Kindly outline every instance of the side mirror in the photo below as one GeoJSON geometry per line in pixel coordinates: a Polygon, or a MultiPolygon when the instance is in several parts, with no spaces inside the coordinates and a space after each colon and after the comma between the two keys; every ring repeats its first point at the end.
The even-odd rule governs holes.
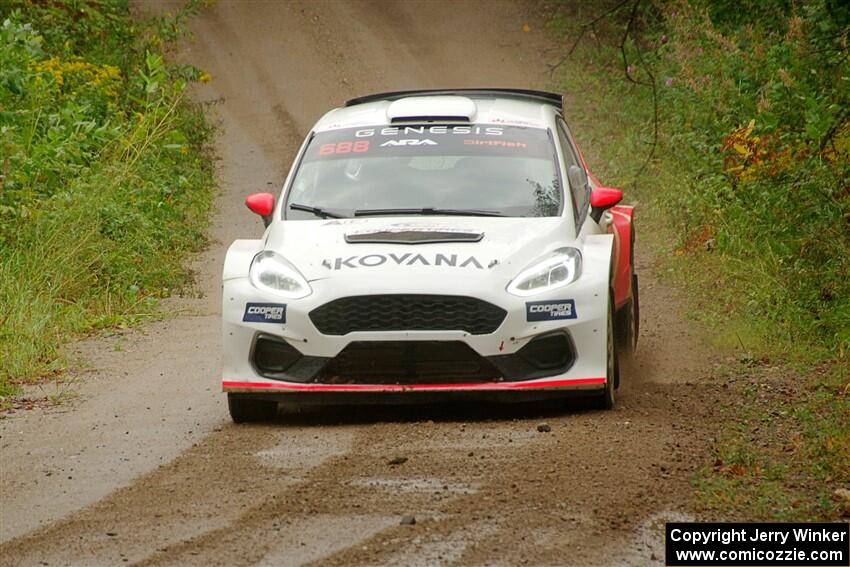
{"type": "Polygon", "coordinates": [[[266,227],[271,223],[273,210],[275,205],[275,197],[269,193],[255,193],[246,197],[245,202],[246,206],[254,213],[262,217],[264,224],[266,227]]]}
{"type": "Polygon", "coordinates": [[[618,204],[623,199],[623,192],[617,189],[604,187],[597,187],[591,191],[590,196],[591,211],[590,215],[593,220],[598,223],[604,211],[618,204]]]}

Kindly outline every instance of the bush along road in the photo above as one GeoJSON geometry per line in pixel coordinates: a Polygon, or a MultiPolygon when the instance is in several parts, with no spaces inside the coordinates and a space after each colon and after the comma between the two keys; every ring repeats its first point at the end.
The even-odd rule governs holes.
{"type": "Polygon", "coordinates": [[[199,107],[189,102],[185,94],[189,83],[207,80],[209,76],[191,65],[167,65],[162,56],[164,42],[176,39],[192,5],[176,15],[136,23],[123,3],[71,2],[37,3],[12,1],[0,3],[0,271],[0,361],[0,397],[20,393],[23,383],[55,377],[69,364],[59,349],[70,337],[155,316],[157,300],[179,290],[188,280],[184,259],[203,246],[213,186],[209,128],[199,107]]]}
{"type": "MultiPolygon", "coordinates": [[[[0,423],[2,514],[0,564],[201,564],[205,565],[300,564],[315,562],[332,565],[547,564],[660,564],[663,521],[720,513],[695,498],[692,484],[715,459],[712,450],[725,434],[724,424],[750,405],[740,391],[751,379],[739,377],[740,353],[707,343],[700,323],[683,318],[684,305],[665,275],[671,264],[649,248],[666,249],[647,232],[660,205],[628,191],[646,220],[638,228],[643,334],[637,355],[625,365],[617,410],[601,413],[580,407],[507,407],[477,406],[288,411],[272,424],[231,426],[218,389],[219,273],[224,249],[236,237],[256,237],[263,227],[241,204],[245,194],[260,190],[277,191],[307,129],[325,110],[361,93],[418,87],[499,85],[546,88],[556,81],[545,62],[564,50],[557,29],[546,30],[558,7],[516,2],[290,2],[282,4],[246,1],[208,5],[184,23],[192,33],[168,59],[198,65],[212,80],[192,91],[219,127],[214,149],[220,160],[216,212],[208,230],[209,248],[191,258],[197,293],[163,301],[161,308],[170,317],[130,330],[71,344],[69,352],[87,359],[90,369],[75,372],[74,397],[55,407],[8,414],[0,423]]],[[[576,100],[575,125],[594,159],[602,161],[609,122],[592,122],[576,100]]],[[[155,15],[178,14],[179,2],[143,3],[138,7],[155,15]]],[[[631,182],[614,169],[611,181],[631,182]]],[[[573,100],[588,91],[569,90],[573,100]]]]}
{"type": "Polygon", "coordinates": [[[590,85],[594,96],[574,96],[575,128],[590,140],[592,161],[608,182],[624,185],[643,206],[644,237],[652,239],[662,273],[687,292],[690,316],[707,327],[714,343],[738,358],[726,371],[740,408],[721,432],[712,460],[695,479],[702,509],[748,519],[836,519],[850,514],[850,311],[850,67],[848,44],[850,5],[827,0],[788,5],[781,2],[627,2],[547,3],[547,26],[562,48],[549,64],[553,77],[569,91],[572,85],[590,85]]]}

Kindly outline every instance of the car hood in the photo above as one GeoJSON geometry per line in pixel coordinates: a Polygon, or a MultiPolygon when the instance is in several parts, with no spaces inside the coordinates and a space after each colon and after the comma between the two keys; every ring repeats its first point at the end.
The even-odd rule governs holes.
{"type": "Polygon", "coordinates": [[[389,276],[412,281],[422,277],[462,277],[471,281],[481,278],[512,278],[532,261],[555,248],[573,244],[566,236],[571,232],[562,217],[515,218],[457,217],[379,218],[306,220],[276,222],[270,230],[264,248],[279,253],[295,265],[309,281],[329,278],[352,279],[372,279],[389,276]]]}

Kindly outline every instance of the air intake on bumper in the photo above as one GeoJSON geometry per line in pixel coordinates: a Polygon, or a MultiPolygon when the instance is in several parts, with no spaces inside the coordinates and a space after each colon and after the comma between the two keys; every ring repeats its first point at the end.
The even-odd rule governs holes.
{"type": "Polygon", "coordinates": [[[367,295],[341,298],[320,306],[309,313],[309,317],[320,333],[327,335],[345,335],[352,332],[400,331],[465,331],[474,335],[490,334],[496,331],[508,314],[504,309],[476,298],[460,296],[395,294],[391,295],[367,295]]]}

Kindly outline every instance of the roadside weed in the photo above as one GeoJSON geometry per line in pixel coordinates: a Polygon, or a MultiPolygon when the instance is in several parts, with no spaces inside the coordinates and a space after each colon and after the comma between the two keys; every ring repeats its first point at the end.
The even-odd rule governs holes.
{"type": "Polygon", "coordinates": [[[548,30],[563,43],[564,54],[580,38],[572,55],[564,58],[554,77],[568,94],[573,126],[586,141],[590,164],[604,182],[627,189],[627,198],[639,202],[640,243],[653,249],[661,265],[660,273],[686,290],[692,317],[706,325],[714,341],[740,355],[736,386],[744,405],[730,409],[730,424],[695,486],[705,512],[756,518],[836,518],[843,512],[832,491],[850,483],[850,244],[850,6],[826,0],[796,3],[749,1],[741,2],[686,0],[633,2],[548,3],[548,30]],[[612,13],[583,28],[610,9],[612,13]]]}
{"type": "Polygon", "coordinates": [[[187,99],[184,88],[204,74],[196,68],[168,64],[163,57],[164,41],[176,38],[183,27],[177,24],[196,8],[195,2],[173,17],[138,22],[131,18],[126,2],[73,1],[44,3],[17,1],[0,6],[0,223],[0,397],[19,391],[19,384],[55,375],[68,364],[61,348],[71,337],[156,316],[158,299],[191,283],[183,262],[187,253],[201,249],[213,190],[210,130],[200,109],[187,99]]]}

